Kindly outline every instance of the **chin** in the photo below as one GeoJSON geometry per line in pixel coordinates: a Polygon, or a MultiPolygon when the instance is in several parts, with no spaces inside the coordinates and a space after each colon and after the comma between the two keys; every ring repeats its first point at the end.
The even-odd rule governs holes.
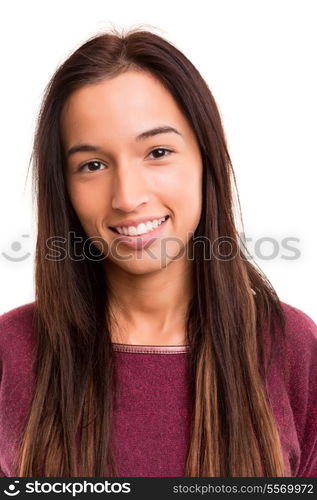
{"type": "Polygon", "coordinates": [[[134,258],[130,260],[122,261],[117,261],[111,260],[112,264],[119,268],[123,271],[128,273],[132,275],[143,275],[151,273],[158,272],[165,268],[169,264],[163,262],[159,259],[152,259],[150,257],[146,258],[138,259],[134,258]]]}

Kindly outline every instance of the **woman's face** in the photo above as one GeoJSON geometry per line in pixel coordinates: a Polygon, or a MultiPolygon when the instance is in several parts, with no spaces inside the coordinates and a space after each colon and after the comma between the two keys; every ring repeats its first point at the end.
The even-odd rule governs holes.
{"type": "Polygon", "coordinates": [[[171,95],[157,79],[143,71],[130,70],[113,78],[85,86],[74,92],[65,104],[61,117],[61,133],[66,165],[67,188],[74,209],[88,237],[105,256],[107,265],[119,267],[131,273],[142,273],[157,270],[168,265],[172,260],[182,262],[188,257],[188,243],[199,222],[201,211],[202,162],[198,144],[192,129],[171,95]],[[152,227],[148,222],[166,216],[168,220],[158,225],[155,221],[152,227]],[[137,230],[122,230],[120,234],[109,227],[120,228],[134,226],[137,230]],[[145,220],[145,224],[139,227],[140,219],[145,220]]]}

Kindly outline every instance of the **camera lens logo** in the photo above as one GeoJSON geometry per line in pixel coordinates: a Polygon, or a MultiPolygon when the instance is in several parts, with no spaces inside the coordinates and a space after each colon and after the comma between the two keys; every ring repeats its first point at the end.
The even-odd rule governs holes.
{"type": "MultiPolygon", "coordinates": [[[[10,484],[8,488],[11,491],[8,491],[4,490],[4,493],[9,496],[15,496],[19,494],[20,492],[20,490],[17,490],[15,491],[16,486],[14,484],[10,484]]],[[[17,480],[13,482],[15,483],[19,483],[19,481],[17,480]]]]}
{"type": "MultiPolygon", "coordinates": [[[[22,261],[26,259],[31,255],[30,252],[25,253],[24,255],[16,256],[9,255],[5,252],[1,252],[3,256],[4,257],[8,260],[14,262],[18,262],[22,261]]],[[[13,241],[11,245],[11,250],[16,253],[20,251],[22,248],[22,244],[18,241],[13,241]]],[[[31,235],[27,234],[23,234],[22,236],[23,238],[27,238],[31,235]]]]}

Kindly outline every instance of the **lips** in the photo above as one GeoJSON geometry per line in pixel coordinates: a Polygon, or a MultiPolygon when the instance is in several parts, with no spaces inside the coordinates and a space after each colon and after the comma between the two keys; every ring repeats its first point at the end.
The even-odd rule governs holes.
{"type": "Polygon", "coordinates": [[[167,224],[170,218],[168,215],[168,218],[156,228],[149,232],[141,235],[122,235],[113,228],[109,228],[115,236],[114,241],[120,242],[126,246],[133,249],[146,248],[159,238],[165,229],[167,224]]]}

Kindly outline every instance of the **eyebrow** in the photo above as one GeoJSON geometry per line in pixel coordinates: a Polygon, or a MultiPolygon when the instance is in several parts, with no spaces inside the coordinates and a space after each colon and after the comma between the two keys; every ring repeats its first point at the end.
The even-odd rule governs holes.
{"type": "MultiPolygon", "coordinates": [[[[178,130],[173,127],[169,126],[160,126],[162,127],[157,127],[143,132],[137,136],[136,136],[135,140],[138,141],[143,140],[156,135],[168,133],[174,133],[183,136],[178,130]]],[[[102,148],[93,145],[87,144],[79,144],[70,148],[67,153],[67,158],[71,157],[70,156],[79,152],[102,152],[102,148]]]]}

